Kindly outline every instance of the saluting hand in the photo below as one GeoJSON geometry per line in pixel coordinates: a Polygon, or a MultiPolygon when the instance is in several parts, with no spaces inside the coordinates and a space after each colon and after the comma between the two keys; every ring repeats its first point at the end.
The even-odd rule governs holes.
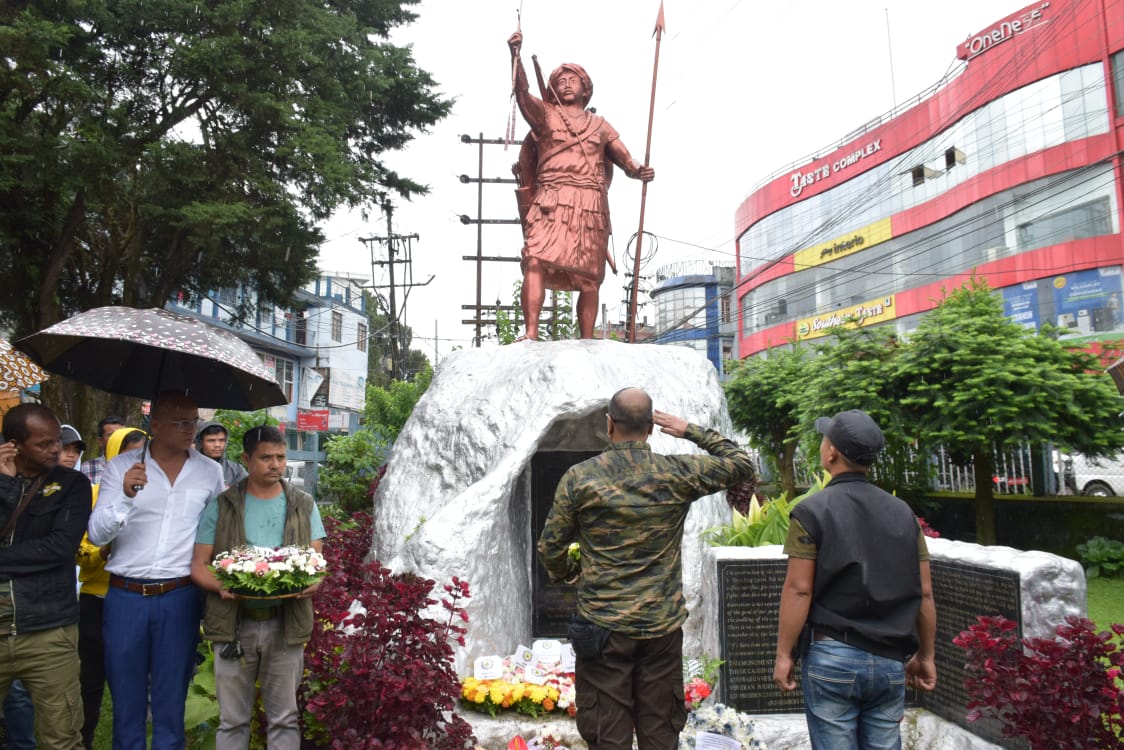
{"type": "Polygon", "coordinates": [[[661,432],[679,438],[683,438],[689,423],[682,418],[656,410],[653,410],[653,422],[661,428],[661,432]]]}

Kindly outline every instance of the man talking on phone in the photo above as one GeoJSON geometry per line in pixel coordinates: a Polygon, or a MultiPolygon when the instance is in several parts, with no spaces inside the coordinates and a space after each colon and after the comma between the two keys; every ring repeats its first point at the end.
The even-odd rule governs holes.
{"type": "Polygon", "coordinates": [[[119,455],[107,464],[89,526],[89,542],[99,546],[113,544],[105,569],[111,574],[104,609],[106,676],[113,702],[113,750],[143,750],[146,746],[146,718],[151,693],[152,750],[183,749],[185,700],[194,665],[200,618],[200,596],[190,577],[196,529],[207,500],[225,489],[220,465],[198,453],[192,446],[198,423],[198,409],[193,400],[184,393],[164,393],[152,405],[150,444],[119,455]]]}
{"type": "Polygon", "coordinates": [[[89,514],[91,495],[89,480],[77,471],[59,466],[60,423],[51,411],[39,404],[22,404],[5,413],[2,425],[5,441],[0,442],[0,632],[6,637],[0,638],[0,696],[7,694],[11,681],[20,679],[32,698],[41,747],[50,750],[79,750],[82,746],[80,700],[77,622],[79,616],[74,560],[89,514]]]}

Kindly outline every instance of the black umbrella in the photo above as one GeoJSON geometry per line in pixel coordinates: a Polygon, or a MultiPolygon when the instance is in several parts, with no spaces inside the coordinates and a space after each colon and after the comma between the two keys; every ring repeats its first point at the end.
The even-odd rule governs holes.
{"type": "Polygon", "coordinates": [[[244,341],[229,333],[198,320],[157,308],[103,307],[86,311],[13,343],[46,370],[115,394],[151,399],[165,391],[185,391],[201,407],[252,410],[288,402],[272,374],[244,341]]]}

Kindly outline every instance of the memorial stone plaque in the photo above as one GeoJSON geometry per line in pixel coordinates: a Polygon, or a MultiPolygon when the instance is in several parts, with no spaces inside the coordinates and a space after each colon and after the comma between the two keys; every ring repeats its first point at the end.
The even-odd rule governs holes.
{"type": "Polygon", "coordinates": [[[719,690],[722,703],[748,713],[779,713],[804,711],[801,688],[789,694],[778,690],[772,681],[779,617],[779,603],[787,566],[787,558],[743,560],[717,560],[719,636],[722,661],[719,690]]]}
{"type": "Polygon", "coordinates": [[[552,583],[538,556],[537,543],[552,505],[555,491],[562,476],[570,467],[600,453],[600,451],[539,451],[531,458],[531,505],[532,593],[532,635],[536,638],[566,638],[567,627],[576,605],[576,586],[552,583]]]}
{"type": "MultiPolygon", "coordinates": [[[[802,695],[799,689],[793,693],[782,693],[771,683],[779,616],[779,604],[788,558],[763,559],[717,560],[720,657],[723,661],[719,690],[721,702],[748,713],[802,712],[802,695]]],[[[967,723],[967,697],[963,686],[965,653],[952,643],[952,639],[975,623],[978,616],[1001,615],[1019,623],[1019,637],[1022,633],[1020,582],[1018,572],[953,561],[933,559],[931,569],[938,624],[935,655],[939,685],[933,693],[907,693],[907,704],[920,705],[992,742],[1011,747],[1021,746],[1003,738],[998,723],[990,719],[967,723]]]]}
{"type": "Polygon", "coordinates": [[[1021,593],[1020,580],[1018,572],[947,560],[932,559],[931,575],[937,614],[937,629],[935,655],[938,679],[937,687],[932,693],[919,693],[919,705],[989,741],[1010,747],[1012,740],[1003,739],[998,721],[984,719],[970,723],[966,721],[967,697],[964,686],[966,652],[952,643],[953,638],[977,622],[977,617],[1001,615],[1018,623],[1017,636],[1022,639],[1021,593]]]}

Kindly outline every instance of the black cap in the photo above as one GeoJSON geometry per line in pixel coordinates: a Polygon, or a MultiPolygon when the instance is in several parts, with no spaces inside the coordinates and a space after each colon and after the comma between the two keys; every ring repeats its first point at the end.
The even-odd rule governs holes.
{"type": "Polygon", "coordinates": [[[827,437],[840,453],[853,463],[864,466],[871,465],[885,444],[885,437],[877,424],[866,412],[856,409],[837,413],[834,418],[823,417],[816,420],[815,425],[816,431],[827,437]]]}
{"type": "Polygon", "coordinates": [[[87,446],[76,429],[69,425],[62,425],[60,432],[60,445],[65,446],[73,444],[77,444],[81,451],[85,451],[87,446]]]}

